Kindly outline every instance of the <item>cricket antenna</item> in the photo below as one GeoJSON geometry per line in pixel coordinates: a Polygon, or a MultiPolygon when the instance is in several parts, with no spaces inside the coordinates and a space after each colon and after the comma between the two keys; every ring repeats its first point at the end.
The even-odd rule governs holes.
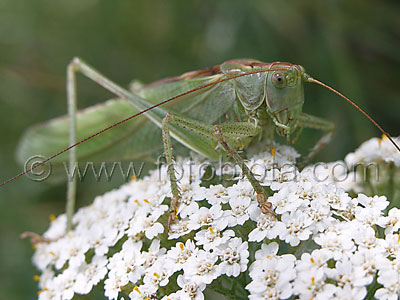
{"type": "Polygon", "coordinates": [[[318,84],[328,89],[344,99],[363,114],[382,132],[382,134],[386,136],[396,148],[400,153],[400,147],[386,131],[368,114],[355,103],[347,97],[338,91],[324,83],[309,76],[309,75],[305,74],[305,80],[309,82],[318,84]]]}

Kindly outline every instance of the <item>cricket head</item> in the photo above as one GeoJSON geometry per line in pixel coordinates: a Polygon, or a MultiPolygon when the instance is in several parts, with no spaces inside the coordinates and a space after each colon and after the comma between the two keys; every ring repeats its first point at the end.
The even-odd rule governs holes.
{"type": "Polygon", "coordinates": [[[274,69],[281,69],[283,70],[272,71],[267,73],[266,84],[266,91],[265,95],[268,112],[272,118],[274,123],[277,127],[277,133],[282,136],[287,136],[294,132],[298,124],[299,115],[301,114],[304,101],[303,79],[305,75],[305,71],[302,66],[285,63],[276,63],[269,68],[274,69]]]}

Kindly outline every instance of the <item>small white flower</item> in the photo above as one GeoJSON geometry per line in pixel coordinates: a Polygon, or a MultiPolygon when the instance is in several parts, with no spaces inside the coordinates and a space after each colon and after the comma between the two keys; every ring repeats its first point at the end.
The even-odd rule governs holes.
{"type": "Polygon", "coordinates": [[[380,246],[376,237],[376,233],[374,229],[371,227],[363,226],[361,223],[359,227],[354,230],[355,234],[353,239],[358,246],[359,249],[365,248],[379,250],[380,246]]]}
{"type": "Polygon", "coordinates": [[[202,195],[204,195],[204,197],[211,205],[227,203],[230,197],[229,198],[228,190],[224,187],[221,185],[213,185],[208,188],[202,188],[201,191],[202,195]]]}
{"type": "Polygon", "coordinates": [[[327,267],[328,269],[328,263],[327,265],[328,260],[332,258],[331,252],[324,248],[322,249],[317,249],[313,251],[310,253],[303,253],[301,257],[301,260],[296,261],[296,268],[298,271],[305,272],[310,269],[313,268],[317,269],[321,269],[326,273],[328,272],[327,267]]]}
{"type": "Polygon", "coordinates": [[[165,266],[165,256],[163,256],[158,259],[156,263],[155,263],[150,267],[146,269],[145,275],[143,279],[144,285],[148,286],[149,288],[148,290],[152,292],[156,292],[159,287],[165,286],[167,285],[169,281],[169,277],[174,273],[174,269],[170,269],[165,266]]]}
{"type": "Polygon", "coordinates": [[[147,268],[153,265],[157,258],[158,257],[165,254],[166,253],[166,249],[164,248],[160,248],[160,240],[156,239],[154,240],[153,240],[147,252],[141,252],[141,256],[144,261],[143,265],[146,269],[147,268]]]}
{"type": "Polygon", "coordinates": [[[299,211],[295,211],[297,212],[291,214],[285,213],[281,218],[282,222],[286,225],[286,231],[280,233],[279,237],[283,240],[288,243],[292,246],[296,246],[302,241],[308,239],[311,233],[309,226],[312,224],[312,220],[304,214],[299,211]]]}
{"type": "Polygon", "coordinates": [[[74,286],[76,282],[78,271],[75,267],[69,267],[69,268],[62,272],[62,273],[55,277],[53,283],[59,292],[60,298],[64,300],[69,300],[73,298],[74,294],[74,286]]]}
{"type": "Polygon", "coordinates": [[[379,209],[368,207],[364,208],[359,206],[355,209],[355,217],[360,223],[372,226],[378,223],[382,213],[379,209]]]}
{"type": "Polygon", "coordinates": [[[182,293],[183,293],[180,289],[179,291],[168,295],[166,295],[162,298],[160,299],[163,300],[181,300],[182,298],[182,293]]]}
{"type": "Polygon", "coordinates": [[[52,282],[49,282],[49,288],[44,289],[46,290],[42,290],[39,292],[39,296],[38,299],[41,300],[56,300],[61,299],[62,294],[62,290],[59,290],[56,288],[52,280],[52,282]]]}
{"type": "Polygon", "coordinates": [[[62,248],[60,251],[59,258],[54,266],[58,269],[61,269],[68,260],[68,266],[75,267],[79,267],[85,260],[85,254],[89,249],[90,245],[86,236],[72,236],[71,234],[66,236],[66,240],[60,240],[62,243],[62,248]]]}
{"type": "Polygon", "coordinates": [[[89,230],[88,229],[87,234],[90,238],[89,243],[90,243],[90,247],[95,249],[95,254],[100,256],[103,255],[107,254],[109,250],[109,247],[112,247],[115,243],[115,236],[114,236],[107,231],[108,227],[106,226],[91,226],[89,230]]]}
{"type": "Polygon", "coordinates": [[[217,252],[222,262],[218,266],[217,271],[221,274],[225,274],[228,276],[232,276],[236,277],[240,275],[239,274],[247,269],[248,258],[249,254],[247,242],[242,242],[242,238],[232,238],[228,243],[224,245],[220,245],[217,252]]]}
{"type": "MultiPolygon", "coordinates": [[[[194,213],[199,209],[199,205],[196,201],[196,194],[193,190],[197,187],[187,184],[189,185],[180,185],[180,204],[178,208],[178,214],[183,218],[185,218],[194,213]]],[[[202,197],[201,199],[198,200],[202,200],[202,197]]]]}
{"type": "Polygon", "coordinates": [[[43,238],[50,240],[56,240],[63,237],[65,234],[67,219],[66,214],[61,214],[63,215],[60,215],[56,218],[52,218],[49,229],[43,234],[43,238]]]}
{"type": "Polygon", "coordinates": [[[158,209],[148,214],[146,208],[140,209],[136,211],[135,215],[130,222],[129,227],[127,231],[128,236],[133,237],[143,232],[148,239],[152,239],[163,232],[164,228],[162,224],[157,221],[160,216],[164,214],[164,212],[168,210],[168,206],[162,204],[158,209]]]}
{"type": "Polygon", "coordinates": [[[391,209],[390,209],[388,213],[388,216],[386,217],[383,216],[379,218],[377,224],[382,227],[385,228],[385,234],[387,235],[391,233],[393,233],[399,230],[400,228],[400,209],[395,207],[391,209]]]}
{"type": "Polygon", "coordinates": [[[249,220],[249,211],[251,206],[253,206],[257,207],[257,203],[252,203],[251,198],[247,197],[233,197],[235,198],[230,198],[229,203],[229,204],[231,208],[231,213],[228,217],[228,222],[229,226],[243,225],[245,221],[249,220]]]}
{"type": "Polygon", "coordinates": [[[278,244],[274,242],[268,245],[263,244],[261,249],[256,252],[256,261],[251,265],[249,274],[253,281],[245,287],[250,291],[250,299],[285,299],[290,297],[293,292],[292,285],[292,281],[296,276],[296,272],[294,267],[295,257],[292,255],[277,256],[278,244]]]}
{"type": "Polygon", "coordinates": [[[198,249],[192,241],[188,239],[184,245],[182,242],[178,242],[176,246],[171,248],[167,253],[166,255],[167,259],[166,261],[166,265],[169,270],[177,271],[181,270],[191,256],[196,256],[199,249],[198,249]]]}
{"type": "Polygon", "coordinates": [[[329,205],[325,199],[317,198],[310,202],[310,207],[304,210],[304,212],[307,216],[312,222],[309,229],[314,233],[321,232],[328,228],[334,221],[331,210],[329,205]]]}
{"type": "Polygon", "coordinates": [[[211,226],[207,228],[209,229],[205,229],[198,231],[195,237],[196,243],[198,246],[202,245],[204,250],[208,251],[212,251],[216,249],[216,247],[224,243],[230,239],[231,237],[235,236],[235,234],[233,230],[226,230],[222,232],[217,228],[211,226]]]}
{"type": "Polygon", "coordinates": [[[268,198],[268,202],[272,204],[277,214],[282,214],[286,212],[293,212],[301,206],[307,206],[310,200],[299,197],[299,193],[303,192],[302,188],[293,182],[288,182],[290,183],[285,183],[280,186],[280,190],[272,196],[268,198]]]}
{"type": "Polygon", "coordinates": [[[234,198],[245,198],[252,199],[252,198],[254,194],[254,190],[250,183],[248,181],[240,180],[238,183],[231,186],[226,189],[228,194],[228,200],[234,198]]]}
{"type": "Polygon", "coordinates": [[[258,260],[268,259],[272,257],[276,257],[277,253],[279,249],[279,245],[275,242],[273,242],[269,244],[263,244],[261,245],[261,249],[256,251],[255,255],[255,259],[258,260]]]}
{"type": "Polygon", "coordinates": [[[59,246],[61,242],[55,242],[51,243],[40,243],[35,246],[36,247],[36,251],[34,254],[33,258],[33,262],[38,269],[42,271],[47,269],[49,266],[53,266],[59,258],[59,254],[61,247],[59,246]]]}
{"type": "Polygon", "coordinates": [[[400,234],[387,234],[385,238],[385,242],[383,245],[385,250],[388,255],[395,258],[400,255],[400,234]]]}
{"type": "Polygon", "coordinates": [[[299,272],[294,283],[294,294],[298,295],[300,299],[321,299],[319,300],[328,299],[333,299],[333,294],[336,292],[337,288],[335,285],[325,282],[326,276],[323,269],[311,269],[306,272],[299,272]]]}
{"type": "Polygon", "coordinates": [[[151,299],[151,298],[154,294],[154,287],[152,286],[146,285],[142,285],[140,286],[135,286],[129,296],[131,300],[146,300],[151,299]]]}
{"type": "Polygon", "coordinates": [[[396,258],[392,261],[387,259],[381,260],[378,267],[379,269],[377,282],[384,286],[375,292],[375,297],[379,299],[398,299],[398,295],[400,294],[400,277],[399,273],[400,265],[400,261],[396,258]]]}
{"type": "Polygon", "coordinates": [[[341,294],[345,291],[348,291],[350,295],[353,295],[353,299],[364,299],[367,293],[365,286],[369,284],[369,278],[366,277],[363,270],[359,268],[356,269],[348,258],[346,258],[341,261],[337,261],[335,268],[335,278],[337,282],[338,288],[335,293],[341,294]]]}
{"type": "Polygon", "coordinates": [[[390,203],[385,196],[379,196],[369,197],[363,194],[359,194],[357,198],[358,202],[362,205],[367,208],[373,208],[382,211],[387,207],[390,203]]]}
{"type": "Polygon", "coordinates": [[[250,211],[251,219],[257,222],[257,227],[250,232],[249,237],[249,241],[254,241],[259,242],[266,238],[270,239],[274,239],[279,235],[285,235],[286,231],[286,226],[284,223],[277,220],[276,217],[270,214],[262,214],[260,209],[258,208],[250,211]]]}
{"type": "Polygon", "coordinates": [[[265,180],[264,181],[265,184],[269,185],[272,190],[277,191],[279,190],[288,183],[293,183],[298,181],[299,177],[299,173],[297,167],[292,163],[284,163],[277,169],[278,168],[273,168],[273,169],[267,172],[267,175],[265,180]]]}
{"type": "Polygon", "coordinates": [[[168,238],[168,239],[173,240],[171,239],[176,239],[187,234],[191,232],[190,223],[188,218],[184,219],[181,219],[175,222],[171,225],[171,233],[169,233],[168,238]]]}
{"type": "Polygon", "coordinates": [[[178,291],[179,299],[186,300],[203,300],[204,298],[204,294],[202,293],[206,287],[206,284],[202,282],[198,283],[185,279],[184,275],[179,275],[177,279],[178,286],[182,288],[182,290],[178,291]]]}
{"type": "Polygon", "coordinates": [[[217,270],[217,265],[215,264],[219,257],[214,253],[207,252],[203,250],[199,250],[196,256],[191,256],[184,268],[184,276],[190,280],[197,283],[203,283],[208,284],[221,275],[217,270]]]}
{"type": "Polygon", "coordinates": [[[130,282],[135,283],[139,280],[144,272],[144,268],[141,266],[144,262],[141,252],[142,243],[133,241],[129,239],[123,245],[121,251],[116,253],[111,257],[107,266],[110,271],[109,274],[114,273],[121,277],[127,278],[130,282]]]}
{"type": "Polygon", "coordinates": [[[75,284],[74,285],[74,291],[79,294],[87,294],[91,291],[92,287],[96,285],[98,282],[104,278],[108,271],[106,266],[108,261],[105,256],[94,256],[92,260],[89,264],[84,263],[80,266],[79,271],[77,275],[75,284]]]}
{"type": "Polygon", "coordinates": [[[368,284],[372,283],[379,265],[382,265],[381,261],[385,260],[383,253],[378,250],[374,249],[363,249],[354,253],[354,255],[350,257],[351,264],[353,265],[356,274],[359,274],[360,280],[361,278],[360,274],[364,275],[365,280],[368,284]]]}
{"type": "Polygon", "coordinates": [[[349,284],[347,284],[342,287],[337,288],[335,291],[334,299],[339,299],[337,300],[344,299],[342,300],[352,299],[357,300],[357,299],[361,300],[365,299],[366,293],[366,289],[364,288],[357,288],[353,287],[349,284]]]}
{"type": "Polygon", "coordinates": [[[358,204],[356,200],[354,200],[342,189],[335,186],[331,184],[325,186],[326,188],[326,193],[324,193],[324,197],[327,201],[331,208],[342,213],[344,212],[347,213],[354,207],[358,204]]]}
{"type": "Polygon", "coordinates": [[[315,238],[315,242],[323,248],[329,251],[334,259],[337,260],[341,259],[343,255],[347,255],[347,253],[354,251],[355,247],[354,243],[351,238],[345,234],[341,234],[333,230],[327,232],[318,234],[315,238]]]}
{"type": "Polygon", "coordinates": [[[217,204],[210,207],[212,208],[201,207],[196,213],[192,214],[189,218],[189,227],[191,230],[195,230],[203,226],[208,226],[206,227],[212,226],[221,230],[225,229],[228,225],[228,221],[224,212],[221,208],[221,205],[217,204]]]}

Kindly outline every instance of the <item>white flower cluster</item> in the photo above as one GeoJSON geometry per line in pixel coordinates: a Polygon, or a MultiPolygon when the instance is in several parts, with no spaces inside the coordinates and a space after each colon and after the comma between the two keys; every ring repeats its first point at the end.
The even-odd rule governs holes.
{"type": "MultiPolygon", "coordinates": [[[[385,135],[383,135],[382,138],[373,138],[365,142],[353,153],[348,154],[345,160],[348,165],[354,165],[360,162],[366,162],[366,163],[383,161],[387,163],[392,162],[394,163],[396,167],[400,167],[400,154],[399,152],[385,135]]],[[[399,145],[400,143],[400,137],[394,138],[392,139],[399,145]]]]}
{"type": "Polygon", "coordinates": [[[90,294],[96,285],[108,299],[118,299],[122,294],[131,299],[190,299],[203,300],[209,288],[234,299],[286,299],[293,296],[303,299],[363,299],[367,296],[383,299],[396,299],[400,293],[400,209],[392,208],[386,217],[383,212],[389,203],[384,196],[368,197],[362,194],[353,198],[332,183],[315,180],[315,172],[309,168],[299,172],[293,164],[298,155],[291,147],[277,145],[272,152],[255,155],[247,163],[271,195],[268,199],[277,215],[262,214],[251,186],[245,177],[226,186],[220,184],[208,186],[202,182],[203,170],[200,164],[183,161],[179,183],[182,199],[178,211],[179,218],[172,227],[172,233],[165,232],[169,209],[165,202],[171,196],[165,168],[153,172],[146,178],[129,182],[118,189],[97,197],[92,205],[80,209],[73,218],[74,229],[65,234],[66,218],[63,214],[52,222],[50,228],[43,236],[46,241],[36,245],[34,263],[41,270],[39,299],[72,299],[75,294],[90,294]]]}
{"type": "MultiPolygon", "coordinates": [[[[330,165],[337,169],[329,171],[334,183],[338,186],[343,188],[347,191],[353,191],[357,193],[377,194],[392,194],[396,199],[400,194],[394,195],[396,193],[400,193],[400,153],[385,135],[381,138],[373,138],[365,142],[354,152],[347,155],[344,162],[337,162],[330,165]],[[390,190],[397,190],[396,192],[390,190]]],[[[393,138],[397,145],[400,145],[400,137],[393,138]]]]}

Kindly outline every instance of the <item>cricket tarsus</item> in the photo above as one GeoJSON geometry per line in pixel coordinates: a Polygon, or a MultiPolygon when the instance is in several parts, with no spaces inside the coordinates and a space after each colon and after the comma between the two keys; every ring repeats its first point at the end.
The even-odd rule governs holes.
{"type": "MultiPolygon", "coordinates": [[[[400,152],[399,147],[390,136],[366,113],[352,101],[334,89],[306,74],[303,67],[287,63],[264,63],[256,61],[235,60],[201,71],[190,72],[175,78],[148,85],[150,87],[165,84],[178,80],[188,80],[204,76],[205,80],[212,78],[208,83],[189,90],[155,104],[148,101],[119,86],[76,57],[68,66],[67,83],[68,104],[70,119],[70,133],[69,146],[29,169],[4,182],[0,186],[4,185],[48,162],[54,158],[97,136],[138,116],[144,114],[156,125],[162,129],[164,150],[167,159],[172,195],[168,225],[169,232],[172,223],[176,220],[180,198],[180,191],[176,181],[174,172],[172,147],[170,135],[191,149],[208,157],[212,158],[223,153],[232,157],[241,168],[243,173],[252,185],[263,213],[274,213],[261,186],[236,151],[249,146],[250,138],[266,136],[272,139],[274,132],[287,138],[297,130],[297,134],[303,128],[312,128],[325,131],[324,135],[315,145],[305,159],[308,163],[330,140],[335,127],[330,121],[303,113],[302,108],[304,101],[303,82],[309,82],[316,83],[334,92],[350,103],[361,112],[381,130],[400,152]],[[76,71],[81,73],[121,98],[126,100],[140,111],[77,142],[75,141],[76,127],[76,105],[77,101],[75,75],[76,71]],[[178,116],[159,107],[176,99],[208,88],[222,84],[227,81],[233,81],[234,92],[233,96],[220,95],[219,97],[232,97],[236,99],[223,99],[235,107],[233,120],[245,120],[241,122],[234,121],[219,124],[201,122],[185,116],[178,116]],[[192,135],[186,135],[185,130],[191,132],[192,135]]],[[[76,189],[73,182],[68,182],[67,225],[70,230],[75,200],[75,193],[76,189]]],[[[72,168],[76,162],[76,156],[74,151],[69,152],[69,167],[72,168]]]]}

